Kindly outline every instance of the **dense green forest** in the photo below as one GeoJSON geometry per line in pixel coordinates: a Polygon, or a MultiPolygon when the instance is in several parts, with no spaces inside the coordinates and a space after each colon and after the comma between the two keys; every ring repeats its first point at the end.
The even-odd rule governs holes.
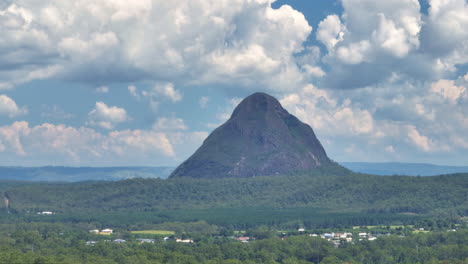
{"type": "Polygon", "coordinates": [[[266,263],[271,264],[281,263],[286,264],[326,263],[404,263],[463,264],[468,262],[468,230],[459,230],[455,232],[440,231],[428,233],[413,233],[403,237],[395,235],[382,236],[374,241],[366,240],[343,244],[337,247],[323,238],[306,235],[293,235],[280,238],[274,231],[267,228],[246,231],[248,235],[264,236],[248,243],[242,243],[218,233],[198,235],[192,234],[185,234],[193,238],[195,243],[190,244],[178,243],[174,241],[163,241],[161,237],[154,236],[154,243],[141,243],[128,233],[122,233],[113,237],[99,239],[78,227],[73,227],[60,224],[18,224],[13,226],[0,225],[0,263],[51,263],[72,264],[76,263],[111,264],[144,263],[191,264],[235,264],[239,263],[256,264],[266,263]],[[125,243],[114,243],[112,239],[118,237],[126,239],[125,243]],[[86,245],[87,240],[98,240],[92,245],[86,245]]]}
{"type": "Polygon", "coordinates": [[[374,176],[347,172],[325,173],[318,171],[313,174],[244,178],[204,179],[135,179],[113,182],[45,183],[5,182],[0,189],[11,208],[0,208],[0,263],[119,263],[214,263],[224,264],[243,263],[299,264],[312,263],[445,263],[462,264],[468,261],[468,233],[464,216],[468,215],[468,173],[432,177],[374,176]],[[356,226],[366,229],[376,225],[387,226],[373,231],[384,235],[374,241],[362,240],[337,246],[323,238],[300,234],[298,227],[317,232],[330,232],[349,229],[357,236],[356,226]],[[131,230],[171,230],[178,237],[194,239],[195,243],[189,244],[163,241],[161,236],[143,236],[156,242],[141,244],[131,230]],[[117,229],[116,233],[108,237],[91,234],[87,230],[109,228],[117,229]],[[233,236],[247,235],[255,239],[246,244],[236,241],[233,236]],[[125,244],[112,242],[118,238],[126,239],[125,244]],[[53,211],[52,215],[36,214],[43,211],[53,211]],[[416,233],[420,228],[424,228],[425,233],[416,233]],[[97,241],[91,245],[86,245],[86,241],[97,241]],[[391,228],[391,224],[405,226],[391,228]]]}
{"type": "Polygon", "coordinates": [[[126,211],[138,212],[156,210],[256,207],[288,208],[295,207],[306,207],[323,208],[343,212],[355,212],[433,214],[446,213],[457,215],[468,215],[468,174],[460,174],[430,177],[406,177],[400,176],[384,177],[356,174],[350,174],[345,176],[299,175],[244,178],[206,179],[135,179],[116,182],[88,182],[68,184],[47,184],[29,185],[11,188],[6,192],[11,208],[17,212],[51,210],[60,213],[73,213],[79,211],[119,212],[126,211]]]}
{"type": "Polygon", "coordinates": [[[186,222],[204,220],[211,224],[236,228],[248,228],[262,225],[291,228],[301,225],[307,227],[332,227],[362,225],[412,224],[423,219],[446,219],[455,223],[460,217],[468,215],[468,174],[460,174],[432,177],[407,177],[399,176],[383,177],[350,173],[343,176],[324,176],[317,172],[313,175],[298,175],[244,178],[204,179],[135,179],[116,182],[46,183],[27,184],[21,186],[13,185],[4,194],[9,200],[11,214],[0,213],[0,219],[14,218],[30,222],[49,221],[47,222],[71,223],[75,222],[108,224],[114,226],[139,226],[147,224],[158,224],[166,222],[186,222]],[[36,215],[42,211],[54,211],[54,215],[36,215]]]}

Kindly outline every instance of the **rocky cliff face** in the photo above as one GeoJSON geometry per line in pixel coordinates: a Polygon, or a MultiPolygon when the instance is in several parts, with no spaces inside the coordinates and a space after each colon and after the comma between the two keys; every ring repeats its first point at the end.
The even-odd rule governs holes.
{"type": "Polygon", "coordinates": [[[197,151],[174,171],[170,177],[216,178],[227,177],[250,177],[264,175],[286,174],[293,172],[309,170],[324,166],[329,166],[334,164],[327,156],[324,149],[309,125],[303,123],[294,116],[287,112],[275,98],[263,93],[256,93],[246,98],[237,106],[229,120],[212,132],[197,151]]]}

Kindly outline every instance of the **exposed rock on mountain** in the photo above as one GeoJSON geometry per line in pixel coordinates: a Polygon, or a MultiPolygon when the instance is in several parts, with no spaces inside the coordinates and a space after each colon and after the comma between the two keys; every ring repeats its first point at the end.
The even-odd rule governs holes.
{"type": "Polygon", "coordinates": [[[227,177],[250,177],[264,175],[286,174],[298,171],[304,171],[326,166],[335,166],[335,163],[328,158],[324,149],[310,126],[302,122],[283,108],[277,99],[264,93],[256,93],[244,99],[235,109],[230,119],[212,132],[197,151],[174,171],[170,177],[216,178],[227,177]]]}

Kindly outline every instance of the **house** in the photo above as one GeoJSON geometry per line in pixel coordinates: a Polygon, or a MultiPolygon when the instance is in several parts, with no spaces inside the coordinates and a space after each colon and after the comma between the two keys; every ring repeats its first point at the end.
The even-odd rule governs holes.
{"type": "Polygon", "coordinates": [[[236,240],[242,242],[246,243],[249,242],[250,238],[251,237],[240,237],[236,238],[236,240]]]}
{"type": "Polygon", "coordinates": [[[176,239],[176,242],[179,243],[193,243],[194,241],[190,239],[184,239],[186,240],[180,239],[176,239]]]}
{"type": "Polygon", "coordinates": [[[142,244],[145,243],[153,243],[153,244],[155,243],[155,239],[135,239],[138,241],[142,244]]]}
{"type": "Polygon", "coordinates": [[[53,212],[49,211],[42,211],[44,212],[39,212],[36,214],[41,215],[50,215],[55,214],[53,212]]]}
{"type": "Polygon", "coordinates": [[[363,237],[367,237],[368,234],[366,233],[359,233],[358,236],[362,238],[363,237]]]}
{"type": "Polygon", "coordinates": [[[377,237],[370,237],[369,236],[368,241],[373,241],[377,239],[377,237]]]}
{"type": "Polygon", "coordinates": [[[112,234],[113,232],[113,230],[111,229],[104,229],[103,231],[102,229],[100,233],[103,234],[112,234]]]}
{"type": "Polygon", "coordinates": [[[95,230],[89,230],[89,232],[95,234],[99,234],[99,230],[97,229],[93,229],[95,230]]]}
{"type": "Polygon", "coordinates": [[[86,244],[86,246],[94,246],[94,244],[98,243],[95,241],[87,241],[86,244]]]}
{"type": "Polygon", "coordinates": [[[301,232],[305,232],[305,229],[304,228],[300,228],[296,231],[301,232]]]}
{"type": "Polygon", "coordinates": [[[120,239],[116,239],[112,242],[117,243],[121,244],[119,243],[125,243],[126,241],[127,240],[120,239]]]}

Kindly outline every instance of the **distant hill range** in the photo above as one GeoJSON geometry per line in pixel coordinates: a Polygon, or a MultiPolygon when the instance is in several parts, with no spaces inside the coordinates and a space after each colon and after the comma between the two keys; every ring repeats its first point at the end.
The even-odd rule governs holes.
{"type": "MultiPolygon", "coordinates": [[[[56,167],[49,166],[45,167],[0,167],[0,180],[40,181],[49,182],[68,182],[91,181],[115,181],[136,178],[159,178],[163,179],[168,178],[171,173],[175,168],[173,167],[56,167]]],[[[458,173],[468,173],[468,166],[464,167],[460,166],[445,166],[429,164],[407,163],[380,163],[358,162],[342,162],[341,165],[355,172],[369,174],[385,176],[394,175],[419,176],[431,176],[458,173]]]]}
{"type": "Polygon", "coordinates": [[[431,176],[447,174],[462,173],[468,173],[468,166],[447,166],[430,164],[418,163],[393,163],[389,162],[387,163],[351,162],[341,162],[340,164],[349,169],[356,172],[369,174],[386,176],[391,175],[421,176],[431,176]]]}
{"type": "Polygon", "coordinates": [[[175,169],[170,178],[186,177],[201,178],[250,177],[282,174],[281,175],[297,172],[341,166],[329,160],[324,149],[314,133],[311,127],[286,111],[277,99],[264,93],[254,93],[246,98],[236,107],[228,121],[213,131],[207,138],[199,149],[188,159],[175,169]]]}
{"type": "Polygon", "coordinates": [[[174,168],[170,167],[57,167],[49,166],[47,167],[0,167],[0,180],[40,181],[51,182],[68,182],[91,181],[115,181],[134,178],[167,178],[174,168]]]}

